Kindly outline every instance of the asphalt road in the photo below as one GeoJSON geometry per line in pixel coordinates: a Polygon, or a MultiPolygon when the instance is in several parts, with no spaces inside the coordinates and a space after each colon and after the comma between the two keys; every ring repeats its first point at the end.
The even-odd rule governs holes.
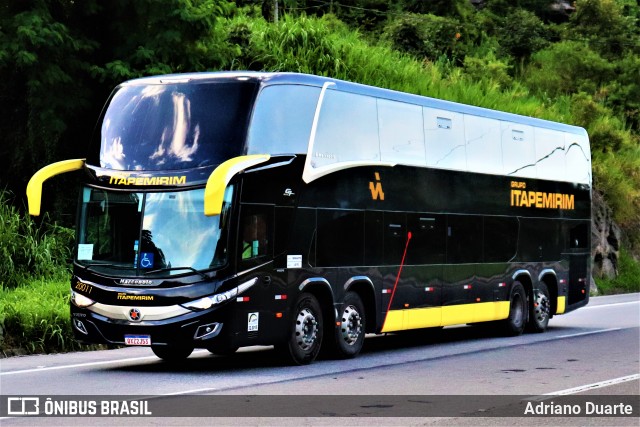
{"type": "MultiPolygon", "coordinates": [[[[229,358],[214,356],[205,351],[197,351],[183,363],[172,365],[160,361],[147,348],[128,348],[116,350],[8,358],[0,360],[0,395],[7,396],[74,396],[78,398],[155,396],[152,400],[156,416],[164,409],[175,407],[181,418],[91,418],[91,425],[209,425],[205,418],[185,418],[185,415],[205,413],[221,417],[241,412],[242,418],[216,418],[216,424],[237,425],[478,425],[639,425],[639,418],[559,417],[496,418],[518,398],[528,396],[539,402],[560,401],[558,395],[592,396],[596,403],[608,396],[629,395],[637,413],[640,402],[640,294],[592,298],[590,305],[575,312],[553,318],[546,333],[507,338],[498,336],[488,327],[470,326],[450,328],[434,333],[411,333],[368,337],[361,355],[354,360],[320,360],[309,366],[285,366],[269,347],[246,348],[229,358]],[[449,414],[451,407],[460,408],[461,414],[449,414]],[[197,397],[196,402],[180,400],[185,396],[197,397]],[[207,408],[197,407],[203,398],[207,408]]],[[[14,417],[0,420],[1,425],[85,425],[87,419],[14,417]]]]}

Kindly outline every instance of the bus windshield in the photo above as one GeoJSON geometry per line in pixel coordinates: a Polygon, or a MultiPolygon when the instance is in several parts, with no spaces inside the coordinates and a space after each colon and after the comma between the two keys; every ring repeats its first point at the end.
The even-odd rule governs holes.
{"type": "Polygon", "coordinates": [[[128,85],[117,88],[112,95],[95,131],[88,159],[89,164],[116,170],[177,170],[218,165],[228,159],[242,154],[244,146],[249,118],[257,88],[253,82],[191,83],[128,85]]]}
{"type": "Polygon", "coordinates": [[[118,192],[86,187],[82,191],[81,209],[79,220],[76,259],[79,265],[110,275],[162,277],[218,268],[227,262],[227,229],[226,225],[233,189],[230,185],[226,191],[221,216],[204,216],[204,189],[174,192],[118,192]]]}

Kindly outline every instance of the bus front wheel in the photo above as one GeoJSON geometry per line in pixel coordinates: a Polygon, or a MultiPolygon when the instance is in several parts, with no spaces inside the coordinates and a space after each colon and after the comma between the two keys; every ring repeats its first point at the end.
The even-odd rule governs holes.
{"type": "Polygon", "coordinates": [[[509,336],[514,336],[521,335],[523,332],[528,319],[527,311],[528,305],[526,292],[522,284],[518,281],[514,281],[511,288],[509,299],[509,317],[503,321],[503,329],[505,334],[509,336]]]}
{"type": "Polygon", "coordinates": [[[211,354],[219,356],[229,356],[235,353],[239,348],[238,346],[211,345],[207,347],[207,349],[211,354]]]}
{"type": "Polygon", "coordinates": [[[321,308],[316,297],[309,293],[304,293],[299,296],[296,302],[291,318],[291,328],[288,341],[282,348],[296,364],[303,365],[311,363],[317,356],[321,347],[323,336],[323,321],[321,308]]]}
{"type": "Polygon", "coordinates": [[[193,351],[193,347],[185,346],[152,346],[151,348],[155,355],[161,359],[170,362],[175,362],[183,360],[190,356],[193,351]]]}

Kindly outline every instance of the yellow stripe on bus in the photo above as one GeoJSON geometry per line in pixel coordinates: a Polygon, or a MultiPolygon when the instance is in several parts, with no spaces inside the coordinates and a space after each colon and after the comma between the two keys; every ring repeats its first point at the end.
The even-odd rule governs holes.
{"type": "Polygon", "coordinates": [[[403,330],[453,325],[506,319],[509,315],[509,301],[498,301],[493,302],[466,304],[439,307],[392,310],[387,314],[386,319],[381,332],[387,332],[403,330]]]}
{"type": "Polygon", "coordinates": [[[565,312],[566,308],[566,297],[564,296],[559,296],[557,299],[557,309],[555,314],[562,314],[565,312]]]}
{"type": "Polygon", "coordinates": [[[208,179],[205,189],[204,202],[204,212],[206,216],[213,216],[221,213],[225,190],[229,182],[235,174],[239,173],[248,168],[267,161],[270,159],[270,155],[248,155],[233,158],[226,161],[217,167],[212,173],[208,179]]]}

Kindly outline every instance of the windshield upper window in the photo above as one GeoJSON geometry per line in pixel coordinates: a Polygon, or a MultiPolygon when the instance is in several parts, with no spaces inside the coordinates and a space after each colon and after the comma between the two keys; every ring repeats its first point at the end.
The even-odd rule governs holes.
{"type": "Polygon", "coordinates": [[[248,137],[248,154],[307,154],[308,146],[313,120],[321,88],[296,85],[277,85],[264,88],[260,93],[256,102],[248,137]]]}
{"type": "Polygon", "coordinates": [[[257,86],[251,82],[198,82],[192,83],[157,84],[121,86],[114,91],[95,132],[91,151],[88,157],[88,163],[105,168],[119,170],[179,170],[220,164],[228,159],[243,154],[248,123],[257,86]]]}
{"type": "Polygon", "coordinates": [[[165,270],[154,274],[164,276],[187,273],[191,270],[204,270],[220,267],[227,262],[226,238],[227,232],[226,222],[231,203],[233,186],[227,188],[221,216],[204,216],[204,189],[176,192],[140,193],[126,193],[87,188],[82,189],[82,200],[78,231],[78,242],[76,257],[78,263],[104,273],[113,274],[142,276],[156,270],[165,270]]]}

